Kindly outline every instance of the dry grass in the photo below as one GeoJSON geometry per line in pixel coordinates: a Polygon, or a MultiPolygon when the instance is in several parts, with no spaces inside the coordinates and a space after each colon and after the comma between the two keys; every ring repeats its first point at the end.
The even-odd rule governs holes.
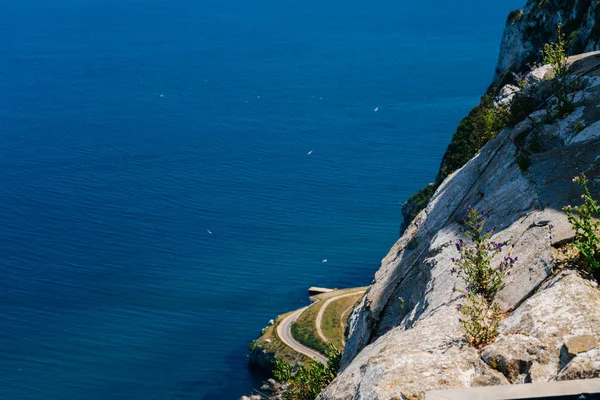
{"type": "Polygon", "coordinates": [[[336,300],[329,304],[324,313],[322,318],[321,329],[325,337],[339,350],[343,350],[345,342],[344,335],[347,324],[347,318],[353,309],[362,298],[364,293],[362,291],[361,293],[336,300]]]}
{"type": "Polygon", "coordinates": [[[326,338],[333,343],[336,348],[343,350],[344,334],[346,323],[346,318],[342,318],[342,313],[349,314],[348,308],[359,300],[364,292],[368,288],[354,288],[339,290],[332,292],[318,295],[314,297],[318,301],[304,311],[292,326],[292,333],[295,339],[307,346],[316,350],[324,354],[328,348],[328,344],[319,335],[316,328],[316,318],[322,306],[328,299],[360,290],[363,291],[359,294],[332,301],[326,309],[323,315],[321,327],[323,333],[326,338]]]}

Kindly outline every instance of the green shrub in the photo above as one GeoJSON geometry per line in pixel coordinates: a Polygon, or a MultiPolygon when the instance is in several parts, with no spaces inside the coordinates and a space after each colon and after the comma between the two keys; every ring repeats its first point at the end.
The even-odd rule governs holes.
{"type": "Polygon", "coordinates": [[[586,127],[586,125],[582,122],[579,120],[577,120],[574,125],[574,129],[576,133],[579,133],[583,131],[586,127]]]}
{"type": "Polygon", "coordinates": [[[429,201],[434,194],[438,186],[439,185],[433,184],[429,184],[411,196],[406,202],[403,206],[402,210],[404,219],[403,226],[407,227],[410,223],[418,214],[421,211],[428,205],[429,201]]]}
{"type": "Polygon", "coordinates": [[[480,147],[480,142],[475,124],[475,121],[480,109],[479,105],[473,108],[466,117],[462,119],[453,136],[451,142],[448,146],[443,157],[441,166],[436,181],[437,184],[441,183],[446,177],[463,166],[476,154],[480,147]]]}
{"type": "Polygon", "coordinates": [[[600,207],[597,201],[593,199],[587,185],[588,180],[584,174],[574,178],[573,182],[581,186],[584,193],[582,197],[584,204],[580,206],[567,206],[563,208],[575,232],[575,239],[574,243],[579,251],[580,255],[585,261],[588,267],[596,270],[600,268],[600,239],[598,235],[600,232],[600,207]]]}
{"type": "Polygon", "coordinates": [[[527,78],[527,73],[523,72],[519,73],[516,73],[511,71],[511,75],[514,81],[521,90],[526,89],[530,84],[529,80],[527,78]]]}
{"type": "Polygon", "coordinates": [[[444,155],[441,167],[436,180],[436,184],[439,185],[443,179],[466,164],[489,140],[493,138],[501,131],[508,126],[511,119],[510,109],[507,107],[495,107],[493,103],[493,98],[488,95],[484,95],[481,99],[479,105],[474,107],[467,116],[460,123],[444,155]]]}
{"type": "Polygon", "coordinates": [[[493,297],[503,286],[504,278],[510,274],[510,270],[518,258],[507,256],[496,268],[491,265],[492,259],[502,250],[504,243],[490,241],[495,229],[484,229],[487,215],[468,205],[466,215],[463,219],[464,232],[471,242],[470,246],[461,239],[455,244],[460,255],[459,259],[452,259],[454,265],[450,272],[458,275],[467,285],[465,291],[460,291],[465,295],[464,302],[457,304],[457,309],[461,314],[460,322],[465,330],[469,343],[476,347],[480,347],[494,340],[498,332],[498,327],[501,317],[500,307],[493,301],[493,297]]]}
{"type": "Polygon", "coordinates": [[[546,44],[542,52],[544,64],[551,64],[555,77],[553,88],[553,93],[556,99],[556,110],[553,110],[548,104],[548,113],[552,120],[563,118],[574,110],[573,100],[568,97],[571,90],[568,78],[568,65],[566,52],[567,50],[567,45],[561,25],[559,23],[557,38],[555,42],[546,44]]]}
{"type": "Polygon", "coordinates": [[[282,395],[283,399],[306,400],[314,400],[319,394],[335,377],[338,373],[341,359],[341,353],[331,344],[326,354],[329,362],[325,365],[313,359],[307,366],[301,365],[295,367],[288,363],[280,359],[275,360],[273,372],[275,379],[281,383],[287,384],[288,388],[282,395]]]}
{"type": "Polygon", "coordinates": [[[462,317],[459,321],[465,330],[467,335],[467,339],[474,347],[478,348],[491,342],[495,339],[498,333],[498,328],[501,317],[501,313],[498,304],[494,302],[490,303],[482,296],[466,292],[466,300],[465,305],[461,303],[457,304],[457,310],[461,313],[462,317]]]}
{"type": "Polygon", "coordinates": [[[475,119],[475,126],[478,131],[480,142],[478,150],[486,144],[490,140],[497,136],[497,134],[507,126],[510,119],[510,112],[508,107],[499,106],[495,108],[492,104],[488,106],[480,107],[475,119]]]}
{"type": "Polygon", "coordinates": [[[460,254],[460,258],[452,260],[456,266],[452,268],[451,272],[456,274],[464,280],[469,290],[487,300],[491,300],[502,287],[505,276],[510,273],[510,269],[518,258],[505,257],[503,261],[496,267],[491,265],[492,260],[504,248],[504,243],[491,241],[495,228],[485,230],[485,222],[488,215],[468,205],[466,215],[463,219],[463,231],[471,242],[470,246],[461,239],[455,245],[460,254]]]}
{"type": "Polygon", "coordinates": [[[524,15],[524,11],[520,9],[515,9],[510,12],[508,17],[507,22],[511,24],[514,24],[518,22],[522,19],[524,15]]]}

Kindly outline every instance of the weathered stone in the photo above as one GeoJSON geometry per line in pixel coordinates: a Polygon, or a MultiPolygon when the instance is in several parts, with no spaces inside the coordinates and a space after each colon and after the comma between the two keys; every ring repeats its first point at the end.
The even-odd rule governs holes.
{"type": "Polygon", "coordinates": [[[484,363],[479,356],[478,351],[465,342],[456,310],[452,306],[440,309],[431,316],[420,321],[412,328],[405,331],[400,328],[395,328],[366,348],[354,360],[321,395],[320,399],[379,399],[408,398],[422,394],[425,390],[437,388],[451,388],[489,384],[508,384],[504,376],[484,363]]]}
{"type": "Polygon", "coordinates": [[[589,335],[579,335],[570,338],[565,341],[565,347],[569,355],[573,355],[573,357],[581,353],[586,352],[593,349],[599,345],[598,340],[596,337],[589,335]]]}
{"type": "Polygon", "coordinates": [[[533,85],[538,84],[545,80],[546,79],[548,74],[551,70],[551,66],[549,65],[545,65],[538,68],[534,69],[526,75],[526,80],[527,80],[529,84],[533,85]]]}
{"type": "Polygon", "coordinates": [[[249,357],[249,364],[255,368],[259,368],[265,371],[270,372],[272,369],[273,363],[275,359],[275,353],[266,349],[259,343],[255,343],[252,347],[249,357]]]}
{"type": "Polygon", "coordinates": [[[527,381],[533,383],[538,383],[550,381],[556,371],[550,369],[554,366],[549,364],[544,365],[537,362],[533,362],[530,366],[527,374],[528,376],[527,381]]]}
{"type": "Polygon", "coordinates": [[[584,142],[595,139],[600,137],[600,120],[592,124],[584,129],[574,137],[571,141],[571,143],[575,143],[584,142]]]}
{"type": "Polygon", "coordinates": [[[595,349],[588,352],[578,354],[558,375],[556,379],[560,381],[565,380],[600,378],[600,349],[595,349]]]}
{"type": "Polygon", "coordinates": [[[502,106],[508,106],[513,99],[516,93],[520,91],[520,88],[514,85],[508,85],[503,86],[496,100],[497,105],[502,106]]]}
{"type": "MultiPolygon", "coordinates": [[[[496,67],[494,82],[498,82],[505,72],[510,69],[522,71],[526,69],[528,64],[541,60],[540,51],[544,45],[556,38],[556,28],[559,23],[565,26],[576,26],[577,30],[572,33],[573,37],[568,42],[568,54],[576,54],[600,49],[599,35],[600,27],[597,21],[598,5],[595,1],[555,0],[546,0],[541,8],[538,0],[528,0],[521,17],[515,18],[516,13],[510,13],[514,17],[507,20],[501,44],[501,48],[496,67]]],[[[585,72],[582,66],[573,72],[585,72]]]]}
{"type": "MultiPolygon", "coordinates": [[[[550,362],[550,353],[539,339],[519,334],[504,336],[484,349],[481,354],[482,358],[488,365],[504,374],[511,383],[515,383],[536,382],[528,375],[533,364],[537,364],[536,368],[546,365],[550,362]]],[[[546,381],[551,377],[551,373],[544,374],[544,371],[536,369],[534,374],[537,380],[546,381]]]]}

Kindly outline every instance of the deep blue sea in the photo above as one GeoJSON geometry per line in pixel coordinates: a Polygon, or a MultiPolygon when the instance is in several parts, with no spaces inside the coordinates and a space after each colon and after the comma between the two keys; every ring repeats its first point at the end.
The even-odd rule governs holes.
{"type": "Polygon", "coordinates": [[[308,286],[346,287],[368,285],[388,249],[398,237],[401,204],[412,193],[434,179],[442,154],[459,120],[468,112],[491,81],[505,19],[523,0],[494,2],[311,0],[0,0],[0,398],[21,400],[128,399],[237,399],[256,384],[247,367],[247,346],[273,316],[306,305],[308,286]]]}

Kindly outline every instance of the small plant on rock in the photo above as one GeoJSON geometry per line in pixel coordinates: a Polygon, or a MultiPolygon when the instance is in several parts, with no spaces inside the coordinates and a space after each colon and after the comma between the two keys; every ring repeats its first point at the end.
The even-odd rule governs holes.
{"type": "Polygon", "coordinates": [[[475,121],[476,129],[478,130],[480,142],[480,148],[484,146],[488,141],[496,137],[508,124],[510,117],[510,111],[508,107],[502,106],[495,107],[492,105],[483,105],[480,109],[475,121]]]}
{"type": "Polygon", "coordinates": [[[326,354],[328,361],[327,366],[317,361],[313,360],[307,365],[302,365],[295,367],[280,359],[275,359],[273,374],[276,380],[288,387],[282,394],[283,399],[306,400],[314,400],[319,394],[335,377],[338,373],[341,359],[341,353],[331,344],[326,354]]]}
{"type": "Polygon", "coordinates": [[[472,345],[478,348],[494,340],[498,332],[498,325],[501,318],[500,306],[492,299],[503,286],[505,277],[510,274],[510,270],[519,257],[505,256],[498,266],[492,266],[492,260],[504,248],[504,243],[491,241],[495,228],[485,230],[485,224],[488,214],[468,205],[466,215],[462,220],[464,226],[463,231],[471,243],[467,243],[461,239],[456,243],[456,247],[460,254],[460,258],[452,260],[455,265],[451,268],[451,273],[456,273],[467,285],[465,291],[458,291],[465,295],[462,303],[457,304],[457,309],[461,314],[460,322],[465,330],[467,338],[472,345]]]}
{"type": "Polygon", "coordinates": [[[583,131],[586,127],[586,126],[582,121],[578,120],[577,120],[574,125],[574,127],[573,127],[576,133],[579,133],[583,131]]]}
{"type": "Polygon", "coordinates": [[[553,93],[556,99],[556,110],[554,111],[551,105],[548,105],[548,115],[550,120],[560,119],[571,113],[574,109],[573,101],[569,96],[571,89],[568,77],[568,61],[566,53],[567,45],[564,34],[562,31],[562,27],[559,23],[557,38],[555,42],[546,44],[542,52],[544,64],[551,64],[555,75],[555,82],[553,86],[553,93]]]}
{"type": "Polygon", "coordinates": [[[464,226],[463,231],[472,244],[468,244],[461,239],[455,244],[461,258],[451,260],[457,265],[450,271],[458,274],[472,290],[476,294],[483,296],[487,300],[491,300],[502,287],[505,276],[510,274],[510,269],[519,257],[512,258],[508,256],[497,266],[492,266],[491,260],[504,248],[504,243],[496,242],[490,240],[496,228],[485,229],[485,222],[489,215],[468,205],[466,215],[462,220],[464,226]]]}
{"type": "Polygon", "coordinates": [[[529,82],[527,78],[527,73],[522,72],[520,73],[511,72],[511,74],[514,80],[517,85],[521,90],[525,89],[529,86],[529,82]]]}
{"type": "Polygon", "coordinates": [[[474,347],[478,348],[493,341],[497,337],[499,323],[501,319],[501,312],[498,304],[494,302],[490,303],[482,296],[474,294],[467,289],[464,303],[457,304],[457,310],[461,313],[462,317],[459,321],[465,330],[468,340],[474,347]]]}
{"type": "Polygon", "coordinates": [[[598,235],[600,234],[600,207],[597,201],[593,199],[587,185],[588,181],[585,175],[583,174],[574,178],[573,182],[579,185],[583,188],[583,193],[582,198],[585,202],[580,206],[567,206],[563,208],[571,225],[575,231],[575,239],[574,243],[579,251],[580,255],[585,261],[588,267],[596,270],[600,269],[600,239],[598,235]]]}

